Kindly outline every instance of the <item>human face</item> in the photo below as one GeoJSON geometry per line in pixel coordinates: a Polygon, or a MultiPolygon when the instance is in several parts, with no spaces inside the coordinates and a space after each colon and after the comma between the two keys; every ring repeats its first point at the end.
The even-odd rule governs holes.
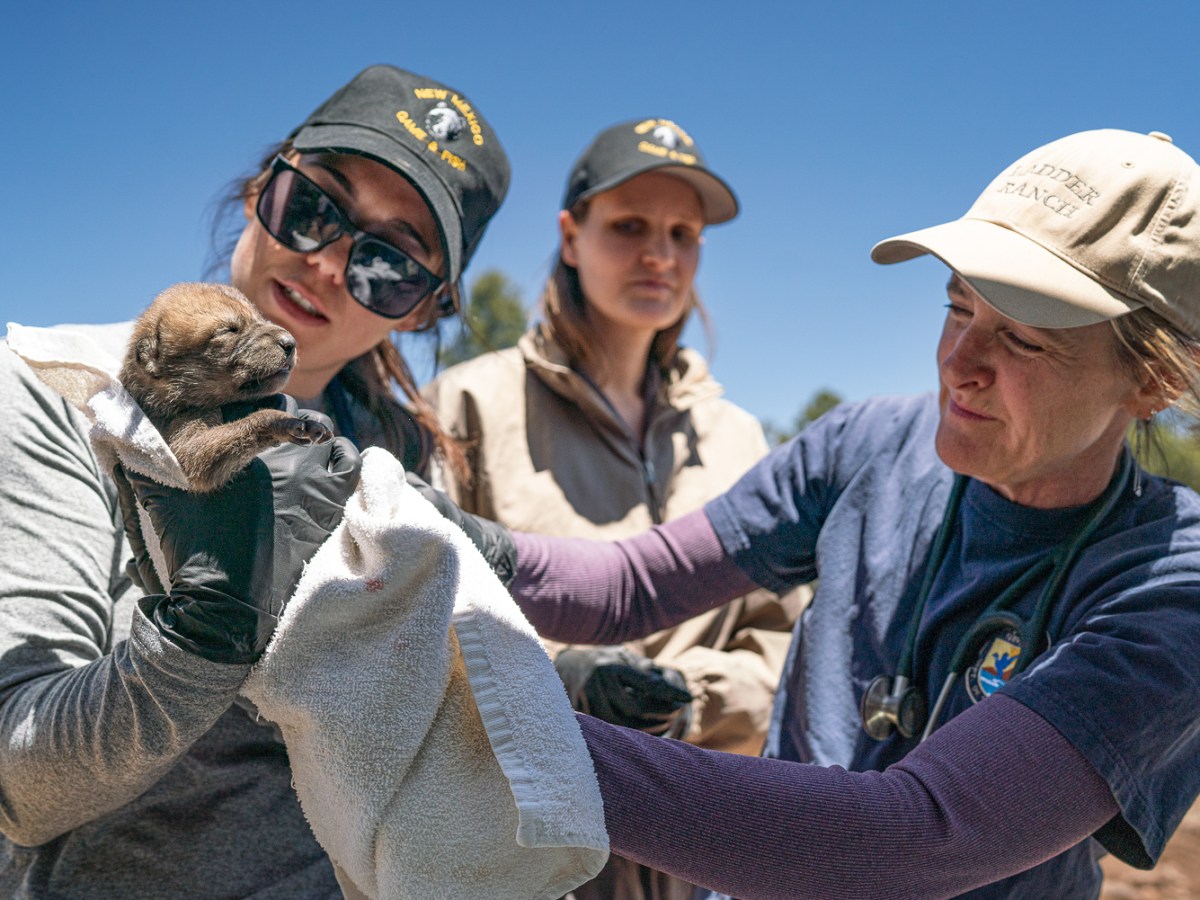
{"type": "Polygon", "coordinates": [[[1003,315],[956,275],[948,284],[948,311],[938,348],[940,384],[940,419],[936,437],[937,454],[951,469],[984,482],[1010,500],[1033,507],[1054,508],[1084,504],[1100,494],[1110,479],[1128,426],[1148,402],[1148,393],[1117,360],[1115,338],[1109,322],[1068,329],[1032,328],[1003,315]]]}
{"type": "Polygon", "coordinates": [[[371,311],[390,319],[403,318],[442,286],[442,280],[405,253],[373,234],[361,231],[319,187],[291,165],[283,156],[277,156],[258,198],[256,209],[259,222],[271,236],[290,249],[298,252],[311,253],[348,235],[352,241],[345,278],[351,296],[371,311]]]}
{"type": "Polygon", "coordinates": [[[694,189],[683,180],[661,172],[646,172],[591,198],[582,220],[565,211],[560,214],[563,261],[577,269],[591,324],[599,330],[625,337],[638,336],[648,344],[655,333],[676,323],[685,312],[699,261],[703,217],[701,202],[694,189]]]}
{"type": "MultiPolygon", "coordinates": [[[[365,308],[350,296],[345,283],[345,269],[352,242],[348,235],[313,252],[298,252],[284,247],[267,233],[255,216],[257,192],[245,201],[246,224],[231,260],[231,281],[272,321],[288,329],[297,339],[298,363],[287,390],[304,398],[317,396],[344,365],[384,340],[392,330],[412,330],[428,319],[431,297],[402,319],[388,319],[365,308]]],[[[376,234],[438,275],[444,275],[444,262],[437,227],[429,207],[410,182],[394,170],[374,160],[350,154],[310,154],[289,160],[330,197],[360,229],[376,234]]]]}

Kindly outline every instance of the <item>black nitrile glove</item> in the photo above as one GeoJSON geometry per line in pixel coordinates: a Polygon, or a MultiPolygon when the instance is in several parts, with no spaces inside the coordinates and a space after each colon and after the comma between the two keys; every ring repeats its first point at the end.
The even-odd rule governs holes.
{"type": "MultiPolygon", "coordinates": [[[[262,453],[224,488],[209,494],[195,494],[169,488],[135,473],[118,470],[115,475],[138,572],[147,590],[160,589],[142,600],[142,608],[170,641],[207,659],[224,663],[250,663],[261,655],[307,561],[340,521],[345,503],[359,481],[361,460],[352,443],[343,437],[322,445],[283,444],[262,453]],[[128,506],[131,496],[147,511],[160,541],[169,575],[168,591],[163,591],[148,558],[135,510],[128,506]]],[[[318,412],[298,411],[298,416],[326,421],[318,412]]]]}
{"type": "Polygon", "coordinates": [[[679,738],[686,736],[690,724],[692,696],[681,673],[676,669],[657,665],[646,657],[619,646],[568,648],[560,651],[555,661],[555,667],[566,688],[573,707],[577,710],[609,722],[660,736],[679,738]]]}
{"type": "Polygon", "coordinates": [[[133,553],[133,558],[126,566],[127,574],[142,587],[144,594],[165,594],[167,589],[160,581],[142,532],[141,521],[138,514],[136,496],[123,466],[117,462],[113,474],[113,479],[118,493],[119,505],[123,520],[124,529],[133,553]]]}
{"type": "Polygon", "coordinates": [[[481,553],[503,585],[509,589],[516,575],[517,559],[516,549],[510,530],[502,524],[464,511],[454,503],[452,499],[443,492],[433,488],[418,476],[410,472],[405,472],[408,483],[430,502],[444,518],[459,526],[481,553]]]}

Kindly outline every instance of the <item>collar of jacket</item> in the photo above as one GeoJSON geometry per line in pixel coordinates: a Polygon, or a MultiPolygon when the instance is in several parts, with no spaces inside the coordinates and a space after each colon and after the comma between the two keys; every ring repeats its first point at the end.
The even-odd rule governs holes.
{"type": "MultiPolygon", "coordinates": [[[[572,368],[561,345],[546,336],[537,325],[524,334],[517,344],[528,369],[551,390],[595,416],[610,420],[624,428],[624,423],[618,423],[610,405],[581,373],[572,368]]],[[[656,415],[667,410],[685,411],[695,404],[721,395],[724,389],[712,376],[703,357],[691,348],[682,347],[666,377],[659,379],[654,407],[647,425],[651,423],[656,415]]]]}

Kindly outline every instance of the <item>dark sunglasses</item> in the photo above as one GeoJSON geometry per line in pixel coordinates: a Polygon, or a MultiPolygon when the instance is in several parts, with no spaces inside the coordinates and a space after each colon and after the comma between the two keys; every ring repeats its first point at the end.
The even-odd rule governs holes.
{"type": "MultiPolygon", "coordinates": [[[[345,281],[349,294],[366,309],[387,318],[400,318],[410,313],[427,297],[441,287],[443,280],[402,251],[374,235],[360,230],[324,191],[280,155],[272,163],[270,177],[260,193],[256,208],[258,219],[269,234],[287,248],[300,253],[314,252],[348,234],[354,243],[347,260],[345,281]]],[[[448,297],[438,306],[442,315],[453,313],[453,300],[448,297]]]]}

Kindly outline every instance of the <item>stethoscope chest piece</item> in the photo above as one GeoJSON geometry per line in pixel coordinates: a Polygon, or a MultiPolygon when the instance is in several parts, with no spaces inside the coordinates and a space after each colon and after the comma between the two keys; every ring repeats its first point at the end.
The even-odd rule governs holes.
{"type": "Polygon", "coordinates": [[[925,724],[927,716],[926,702],[922,693],[907,683],[907,679],[901,676],[891,677],[881,674],[872,681],[862,698],[860,710],[864,730],[872,739],[885,740],[895,728],[904,738],[910,738],[920,733],[925,724]]]}

